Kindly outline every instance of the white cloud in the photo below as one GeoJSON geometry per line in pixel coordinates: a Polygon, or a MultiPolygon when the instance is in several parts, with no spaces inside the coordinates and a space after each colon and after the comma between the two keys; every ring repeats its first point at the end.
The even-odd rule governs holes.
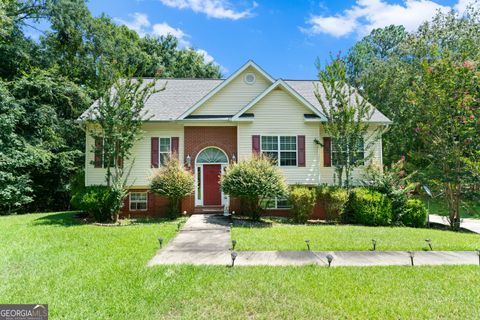
{"type": "MultiPolygon", "coordinates": [[[[159,37],[163,36],[172,35],[178,39],[178,44],[180,48],[192,48],[190,41],[186,40],[191,37],[179,28],[172,27],[167,22],[157,23],[152,25],[149,20],[147,15],[142,13],[135,13],[130,15],[129,15],[132,19],[129,21],[117,18],[114,19],[117,23],[122,24],[135,31],[140,35],[144,36],[148,34],[159,37]]],[[[212,62],[217,64],[214,59],[206,50],[202,49],[196,49],[195,51],[202,56],[206,64],[212,62]]],[[[222,70],[227,70],[223,66],[219,65],[222,70]]]]}
{"type": "Polygon", "coordinates": [[[228,0],[160,0],[164,5],[175,8],[182,9],[189,9],[197,13],[203,13],[212,18],[225,19],[237,20],[248,17],[252,15],[252,10],[258,6],[257,2],[252,2],[251,7],[240,11],[235,9],[232,5],[228,0]]]}
{"type": "Polygon", "coordinates": [[[188,40],[185,39],[189,36],[185,33],[185,32],[178,28],[175,28],[171,26],[164,22],[162,23],[154,24],[152,28],[151,34],[152,34],[159,37],[162,36],[166,36],[170,34],[178,39],[180,48],[181,47],[190,47],[190,44],[188,40]]]}
{"type": "Polygon", "coordinates": [[[205,63],[215,62],[214,61],[214,59],[206,50],[202,49],[197,49],[196,52],[201,55],[202,55],[205,63]]]}
{"type": "Polygon", "coordinates": [[[397,25],[403,25],[407,31],[414,31],[423,22],[432,18],[438,10],[445,12],[454,9],[462,13],[471,0],[459,0],[455,6],[451,7],[442,5],[430,0],[406,0],[400,4],[391,4],[383,0],[357,0],[355,5],[344,11],[331,16],[325,15],[312,16],[308,21],[310,28],[301,30],[316,34],[322,33],[331,35],[335,37],[342,37],[354,33],[359,36],[363,36],[367,34],[372,30],[376,28],[381,28],[392,24],[397,25]]]}
{"type": "Polygon", "coordinates": [[[128,16],[132,17],[132,20],[130,21],[125,20],[117,18],[114,19],[117,23],[122,24],[135,31],[141,35],[141,36],[145,35],[145,28],[147,28],[151,25],[146,14],[136,12],[128,16]]]}

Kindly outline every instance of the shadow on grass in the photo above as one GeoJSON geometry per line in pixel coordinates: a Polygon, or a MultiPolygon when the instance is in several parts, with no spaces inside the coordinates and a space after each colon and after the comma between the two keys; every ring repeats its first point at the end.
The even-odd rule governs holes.
{"type": "MultiPolygon", "coordinates": [[[[76,211],[69,211],[65,212],[59,212],[50,214],[39,218],[34,220],[34,225],[53,225],[69,227],[71,226],[88,225],[95,225],[95,223],[89,216],[89,215],[82,212],[76,211]]],[[[170,223],[179,223],[183,224],[187,218],[172,219],[162,218],[138,218],[136,219],[122,219],[119,227],[123,226],[134,225],[170,223]]],[[[115,227],[116,225],[112,224],[111,226],[115,227]]]]}
{"type": "Polygon", "coordinates": [[[67,227],[81,225],[86,223],[82,219],[83,213],[76,211],[68,211],[66,212],[60,212],[47,215],[34,220],[34,225],[52,225],[65,226],[67,227]]]}

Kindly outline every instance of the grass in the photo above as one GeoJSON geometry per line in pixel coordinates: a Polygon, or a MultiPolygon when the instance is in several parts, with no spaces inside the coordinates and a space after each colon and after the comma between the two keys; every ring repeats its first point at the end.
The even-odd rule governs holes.
{"type": "Polygon", "coordinates": [[[232,233],[232,239],[237,240],[236,250],[272,250],[291,251],[306,250],[306,239],[310,240],[311,249],[315,251],[332,250],[342,251],[351,250],[370,250],[372,246],[372,239],[377,239],[377,250],[427,250],[428,246],[424,239],[432,239],[432,244],[435,250],[474,250],[480,247],[480,235],[467,233],[430,229],[420,229],[400,227],[371,227],[347,225],[292,225],[273,222],[262,226],[250,227],[246,224],[235,223],[232,233]]]}
{"type": "MultiPolygon", "coordinates": [[[[480,218],[480,201],[465,200],[460,210],[462,218],[480,218]]],[[[449,214],[448,206],[444,198],[435,198],[430,200],[430,211],[432,214],[436,214],[444,216],[448,216],[449,214]]],[[[423,198],[424,203],[427,205],[429,199],[423,198]]]]}
{"type": "Polygon", "coordinates": [[[293,267],[235,267],[167,266],[147,268],[146,264],[158,248],[157,236],[162,236],[168,240],[174,235],[177,222],[158,221],[123,227],[105,227],[77,224],[70,213],[0,217],[0,303],[49,303],[50,319],[235,319],[308,318],[349,319],[407,319],[411,318],[472,319],[478,318],[480,287],[479,266],[413,267],[328,268],[317,266],[293,267]]]}

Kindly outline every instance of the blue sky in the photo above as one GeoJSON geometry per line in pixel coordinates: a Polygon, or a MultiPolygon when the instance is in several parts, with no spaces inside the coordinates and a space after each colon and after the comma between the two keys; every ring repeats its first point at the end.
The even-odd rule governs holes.
{"type": "Polygon", "coordinates": [[[323,1],[223,0],[91,0],[88,5],[95,16],[105,13],[115,19],[117,23],[126,25],[142,34],[164,35],[170,33],[180,38],[181,46],[190,46],[204,53],[205,59],[212,59],[222,67],[223,73],[227,77],[249,59],[253,59],[275,78],[292,79],[316,79],[315,61],[317,56],[323,64],[332,53],[345,52],[364,35],[376,27],[381,27],[391,24],[402,24],[409,30],[413,30],[423,21],[430,18],[438,10],[447,10],[454,9],[461,12],[469,0],[411,0],[403,1],[383,0],[323,1]]]}

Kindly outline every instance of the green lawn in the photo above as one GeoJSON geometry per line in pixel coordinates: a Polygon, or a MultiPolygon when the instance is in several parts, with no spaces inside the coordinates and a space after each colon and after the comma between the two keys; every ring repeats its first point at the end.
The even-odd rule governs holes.
{"type": "MultiPolygon", "coordinates": [[[[464,218],[480,218],[480,201],[467,200],[462,204],[461,211],[461,216],[464,218]]],[[[446,216],[449,214],[448,206],[444,198],[437,198],[433,199],[430,199],[430,213],[435,214],[446,216]]],[[[428,199],[422,197],[422,199],[427,206],[428,203],[428,199]]]]}
{"type": "Polygon", "coordinates": [[[245,319],[290,319],[307,318],[349,319],[449,318],[476,319],[480,308],[480,279],[478,266],[331,268],[317,266],[295,267],[211,267],[171,266],[147,268],[146,264],[158,248],[157,236],[169,239],[174,235],[177,222],[148,223],[120,228],[76,224],[69,213],[0,217],[0,303],[49,303],[50,319],[245,319]]]}
{"type": "Polygon", "coordinates": [[[269,221],[273,224],[262,227],[249,227],[246,223],[235,222],[231,238],[237,240],[236,250],[270,250],[295,251],[307,249],[305,239],[310,240],[311,249],[316,251],[331,250],[368,250],[372,248],[372,239],[377,240],[377,250],[425,250],[429,248],[424,239],[431,239],[434,250],[474,250],[480,247],[480,235],[476,234],[464,233],[431,229],[420,229],[400,227],[370,227],[347,225],[294,225],[277,223],[269,221]]]}

